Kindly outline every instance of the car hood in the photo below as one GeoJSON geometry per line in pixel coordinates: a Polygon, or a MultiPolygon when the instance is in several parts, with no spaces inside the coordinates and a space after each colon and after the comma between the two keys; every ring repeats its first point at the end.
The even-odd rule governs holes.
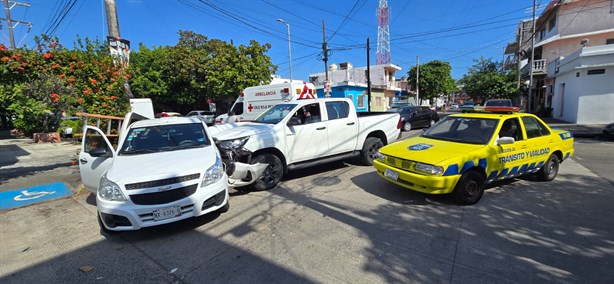
{"type": "Polygon", "coordinates": [[[119,184],[125,184],[176,177],[199,173],[203,173],[215,163],[217,154],[216,146],[211,145],[200,148],[196,148],[152,153],[135,155],[119,155],[115,157],[112,165],[107,174],[107,178],[119,184]]]}
{"type": "Polygon", "coordinates": [[[249,122],[243,123],[228,123],[209,127],[209,131],[213,137],[219,140],[226,140],[249,136],[255,135],[266,132],[270,131],[275,125],[271,124],[255,123],[249,122]]]}
{"type": "Polygon", "coordinates": [[[479,145],[445,141],[432,139],[423,137],[415,137],[395,142],[380,149],[381,153],[387,156],[391,156],[419,162],[422,162],[430,164],[438,164],[448,159],[468,154],[469,153],[486,147],[486,145],[479,145]]]}

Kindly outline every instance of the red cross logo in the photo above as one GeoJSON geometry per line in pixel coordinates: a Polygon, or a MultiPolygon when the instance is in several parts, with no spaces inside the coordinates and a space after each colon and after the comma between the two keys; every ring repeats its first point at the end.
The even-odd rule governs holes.
{"type": "Polygon", "coordinates": [[[253,108],[254,107],[250,104],[249,103],[248,108],[249,112],[251,112],[253,108]]]}
{"type": "Polygon", "coordinates": [[[302,91],[298,99],[315,99],[315,97],[313,93],[313,90],[308,88],[308,87],[305,82],[304,85],[304,86],[302,91]]]}

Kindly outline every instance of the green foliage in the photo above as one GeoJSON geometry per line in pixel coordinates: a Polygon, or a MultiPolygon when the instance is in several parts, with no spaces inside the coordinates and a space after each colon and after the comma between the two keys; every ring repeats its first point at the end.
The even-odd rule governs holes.
{"type": "Polygon", "coordinates": [[[518,91],[516,87],[516,75],[515,71],[506,72],[501,70],[500,63],[494,62],[490,59],[481,58],[473,61],[476,62],[470,69],[467,75],[466,73],[460,81],[464,86],[463,88],[468,95],[475,99],[480,99],[485,100],[495,98],[508,98],[512,99],[518,95],[518,91]]]}
{"type": "Polygon", "coordinates": [[[59,44],[58,38],[45,35],[33,37],[37,45],[36,51],[24,48],[12,50],[0,45],[0,100],[0,112],[9,117],[15,117],[13,124],[16,128],[28,134],[35,132],[52,131],[58,128],[59,118],[62,114],[74,115],[78,111],[101,114],[123,116],[129,108],[128,100],[124,93],[123,84],[130,78],[130,74],[113,64],[113,59],[105,45],[101,41],[78,38],[72,51],[59,44]]]}
{"type": "Polygon", "coordinates": [[[242,45],[238,47],[217,39],[209,39],[205,36],[189,31],[179,31],[179,42],[174,46],[155,47],[151,50],[141,44],[138,51],[132,53],[130,69],[134,72],[134,79],[131,83],[132,92],[137,96],[153,98],[155,106],[161,109],[187,108],[192,109],[197,105],[202,105],[206,99],[221,100],[235,99],[244,88],[270,82],[270,77],[276,70],[269,57],[264,54],[272,47],[268,44],[262,45],[252,40],[248,46],[242,45]]]}
{"type": "MultiPolygon", "coordinates": [[[[451,78],[451,65],[447,62],[434,60],[420,66],[418,83],[420,98],[432,99],[438,97],[439,95],[451,93],[457,90],[455,81],[451,78]]],[[[408,73],[410,84],[416,87],[416,76],[417,72],[416,65],[410,69],[408,73]]]]}

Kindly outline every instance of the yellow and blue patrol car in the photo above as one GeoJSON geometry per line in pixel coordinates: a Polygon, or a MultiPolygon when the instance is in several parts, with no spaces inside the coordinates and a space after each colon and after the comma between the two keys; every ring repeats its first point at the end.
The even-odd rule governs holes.
{"type": "Polygon", "coordinates": [[[430,194],[452,194],[462,204],[474,204],[480,200],[484,192],[485,185],[492,182],[533,173],[539,180],[552,181],[558,173],[559,164],[573,155],[573,135],[569,131],[552,129],[539,118],[532,114],[517,112],[517,108],[493,107],[469,112],[450,115],[428,129],[420,136],[399,141],[383,147],[378,152],[374,165],[379,176],[388,181],[409,189],[430,194]]]}

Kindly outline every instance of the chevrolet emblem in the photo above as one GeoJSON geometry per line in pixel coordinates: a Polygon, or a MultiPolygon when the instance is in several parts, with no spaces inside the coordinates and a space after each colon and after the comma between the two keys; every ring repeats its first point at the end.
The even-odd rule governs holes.
{"type": "Polygon", "coordinates": [[[159,192],[167,191],[171,189],[171,186],[169,185],[165,186],[163,186],[158,189],[159,192]]]}

